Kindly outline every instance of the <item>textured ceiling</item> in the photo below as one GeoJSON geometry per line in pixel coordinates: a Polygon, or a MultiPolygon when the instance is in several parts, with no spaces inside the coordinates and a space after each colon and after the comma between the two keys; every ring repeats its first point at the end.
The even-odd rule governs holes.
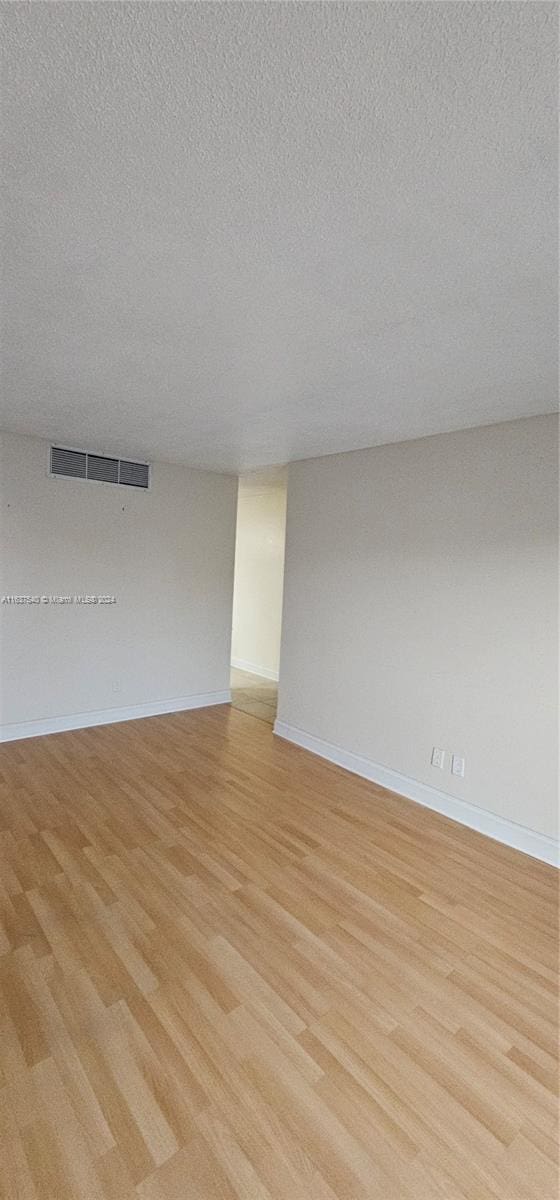
{"type": "Polygon", "coordinates": [[[547,411],[555,407],[554,320],[555,5],[485,1],[481,3],[15,3],[2,5],[5,224],[4,243],[4,377],[1,425],[80,446],[234,470],[359,447],[547,411]]]}

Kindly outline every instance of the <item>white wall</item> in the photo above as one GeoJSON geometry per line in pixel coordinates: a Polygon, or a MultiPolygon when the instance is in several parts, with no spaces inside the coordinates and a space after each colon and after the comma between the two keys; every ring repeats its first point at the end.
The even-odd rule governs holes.
{"type": "Polygon", "coordinates": [[[292,464],[290,468],[279,721],[338,747],[545,835],[553,837],[556,825],[557,721],[557,418],[546,416],[292,464]],[[433,745],[467,757],[464,780],[429,765],[433,745]]]}
{"type": "Polygon", "coordinates": [[[240,480],[238,501],[233,612],[232,661],[234,665],[277,679],[278,675],[281,628],[286,514],[286,477],[284,472],[273,472],[271,480],[264,471],[257,476],[240,480]]]}
{"type": "Polygon", "coordinates": [[[237,480],[233,477],[155,462],[150,491],[47,476],[48,443],[33,438],[4,435],[1,440],[1,594],[115,594],[118,603],[105,606],[1,605],[1,724],[6,737],[6,726],[75,714],[223,693],[229,688],[232,583],[237,480]]]}

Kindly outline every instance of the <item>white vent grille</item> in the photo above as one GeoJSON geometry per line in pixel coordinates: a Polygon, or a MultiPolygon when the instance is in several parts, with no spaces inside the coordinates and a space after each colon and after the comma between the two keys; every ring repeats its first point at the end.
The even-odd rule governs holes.
{"type": "Polygon", "coordinates": [[[50,454],[50,475],[92,480],[140,488],[148,488],[150,481],[150,466],[146,463],[120,459],[51,445],[50,454]]]}
{"type": "Polygon", "coordinates": [[[87,454],[87,478],[100,481],[115,483],[119,483],[119,460],[92,454],[87,454]]]}
{"type": "Polygon", "coordinates": [[[65,449],[58,447],[51,447],[51,473],[63,475],[78,478],[86,479],[86,466],[87,456],[85,452],[65,449]]]}
{"type": "Polygon", "coordinates": [[[145,463],[140,463],[127,460],[119,460],[119,483],[129,486],[145,488],[149,487],[149,465],[145,463]]]}

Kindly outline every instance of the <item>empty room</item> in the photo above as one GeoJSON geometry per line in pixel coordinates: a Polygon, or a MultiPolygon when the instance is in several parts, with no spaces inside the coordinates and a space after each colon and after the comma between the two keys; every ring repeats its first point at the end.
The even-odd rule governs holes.
{"type": "Polygon", "coordinates": [[[557,4],[536,0],[236,0],[189,2],[0,2],[2,156],[0,478],[0,1197],[4,1200],[554,1200],[558,1198],[558,743],[557,4]]]}

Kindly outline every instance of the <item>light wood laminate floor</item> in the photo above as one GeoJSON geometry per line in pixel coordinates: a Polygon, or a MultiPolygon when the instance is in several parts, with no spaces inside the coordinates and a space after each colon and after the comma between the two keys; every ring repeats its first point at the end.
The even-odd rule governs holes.
{"type": "Polygon", "coordinates": [[[555,1085],[556,878],[553,870],[275,739],[267,725],[227,706],[11,743],[0,748],[0,1131],[3,1159],[0,1195],[15,1200],[489,1200],[550,1200],[557,1195],[555,1085]]]}

